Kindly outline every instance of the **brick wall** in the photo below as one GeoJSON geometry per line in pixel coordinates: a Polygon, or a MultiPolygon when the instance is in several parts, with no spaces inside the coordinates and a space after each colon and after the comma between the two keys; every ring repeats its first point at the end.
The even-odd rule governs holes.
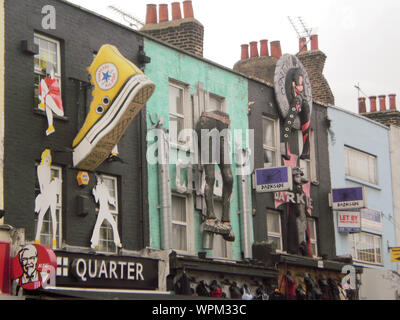
{"type": "Polygon", "coordinates": [[[147,25],[140,30],[142,32],[176,47],[198,56],[203,57],[203,48],[204,28],[202,24],[193,18],[188,18],[184,19],[156,24],[151,24],[147,25]]]}
{"type": "MultiPolygon", "coordinates": [[[[94,172],[90,172],[90,185],[82,190],[76,183],[77,170],[72,167],[72,142],[79,129],[84,118],[86,107],[84,93],[73,79],[88,82],[85,68],[91,64],[94,55],[103,43],[114,44],[126,58],[138,65],[139,46],[143,44],[143,38],[137,33],[60,0],[7,0],[5,4],[5,40],[6,44],[5,61],[5,155],[4,170],[6,223],[18,228],[25,228],[27,241],[32,241],[35,235],[34,223],[35,183],[36,174],[35,163],[39,161],[42,151],[47,148],[52,150],[53,164],[63,167],[63,205],[62,222],[64,243],[71,246],[90,247],[90,239],[96,219],[95,207],[91,191],[96,182],[94,172]],[[56,132],[46,138],[47,120],[45,114],[34,111],[34,56],[21,50],[21,40],[33,40],[35,32],[60,41],[61,50],[61,63],[62,69],[61,86],[65,118],[53,120],[56,132]],[[46,5],[53,5],[56,11],[56,30],[42,28],[42,7],[46,5]],[[86,217],[78,216],[76,210],[76,198],[79,194],[89,197],[90,210],[86,217]]],[[[143,248],[149,243],[148,226],[148,211],[146,207],[147,191],[147,167],[145,163],[146,146],[144,142],[146,130],[145,107],[142,112],[135,118],[118,145],[120,154],[124,162],[103,163],[97,170],[101,173],[117,176],[119,180],[119,230],[124,248],[134,250],[143,248]]]]}

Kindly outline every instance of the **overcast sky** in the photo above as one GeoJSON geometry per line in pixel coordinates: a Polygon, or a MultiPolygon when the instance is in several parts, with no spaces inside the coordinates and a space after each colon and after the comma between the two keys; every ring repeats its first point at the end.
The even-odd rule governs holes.
{"type": "MultiPolygon", "coordinates": [[[[240,58],[240,44],[267,39],[271,41],[280,40],[283,53],[297,54],[298,50],[298,35],[287,17],[302,17],[307,27],[319,36],[319,47],[327,56],[324,72],[335,97],[335,105],[354,112],[358,112],[358,96],[397,93],[398,109],[400,109],[400,64],[399,60],[400,50],[400,0],[383,0],[379,1],[367,0],[305,0],[301,1],[287,0],[272,1],[258,0],[233,1],[229,0],[192,0],[195,18],[203,24],[205,29],[204,50],[204,57],[231,69],[240,58]],[[359,85],[363,93],[358,92],[354,85],[359,85]]],[[[125,24],[123,18],[107,7],[112,5],[145,22],[146,4],[172,3],[177,0],[67,0],[73,3],[125,24]]]]}

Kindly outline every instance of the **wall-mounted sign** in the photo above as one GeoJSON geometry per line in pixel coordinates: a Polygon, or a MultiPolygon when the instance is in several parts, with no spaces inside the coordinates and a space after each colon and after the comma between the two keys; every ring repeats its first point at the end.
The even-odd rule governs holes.
{"type": "Polygon", "coordinates": [[[19,285],[25,289],[30,290],[35,290],[44,286],[44,284],[51,284],[51,281],[54,280],[57,266],[56,254],[48,247],[38,244],[31,244],[25,246],[18,252],[17,256],[12,259],[12,266],[11,279],[17,280],[19,285]]]}
{"type": "Polygon", "coordinates": [[[288,166],[287,167],[267,168],[261,169],[257,169],[255,174],[256,180],[256,191],[261,193],[266,192],[272,192],[283,191],[292,189],[292,168],[288,166]]]}
{"type": "Polygon", "coordinates": [[[129,289],[154,290],[158,288],[158,260],[147,258],[112,256],[93,255],[65,252],[56,252],[58,265],[56,282],[57,286],[91,288],[116,289],[129,289]]]}
{"type": "Polygon", "coordinates": [[[0,241],[0,295],[3,294],[10,294],[11,283],[10,274],[10,261],[11,263],[10,251],[11,243],[7,242],[0,241]]]}
{"type": "Polygon", "coordinates": [[[400,248],[398,247],[394,248],[390,248],[391,256],[392,263],[393,262],[400,262],[400,248]]]}
{"type": "Polygon", "coordinates": [[[381,232],[383,231],[382,218],[382,212],[380,211],[365,208],[361,210],[361,225],[362,229],[367,229],[376,231],[381,232]]]}
{"type": "Polygon", "coordinates": [[[344,188],[332,189],[331,198],[332,208],[335,210],[342,210],[351,209],[364,208],[366,205],[365,191],[363,187],[353,187],[349,188],[344,188]]]}
{"type": "Polygon", "coordinates": [[[360,211],[339,211],[338,214],[338,231],[341,232],[350,232],[354,233],[357,232],[361,232],[361,215],[360,211]]]}

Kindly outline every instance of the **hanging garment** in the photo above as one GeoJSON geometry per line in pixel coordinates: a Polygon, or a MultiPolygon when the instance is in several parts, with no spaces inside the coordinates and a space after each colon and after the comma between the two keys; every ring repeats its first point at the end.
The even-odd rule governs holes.
{"type": "Polygon", "coordinates": [[[240,291],[239,286],[238,288],[236,282],[232,282],[234,283],[229,287],[230,295],[232,299],[241,299],[242,297],[242,293],[240,291]]]}
{"type": "Polygon", "coordinates": [[[252,300],[253,298],[253,297],[250,292],[250,291],[245,283],[242,288],[242,292],[243,292],[242,296],[242,300],[252,300]]]}
{"type": "Polygon", "coordinates": [[[187,295],[192,295],[192,291],[190,285],[190,280],[186,273],[182,273],[184,274],[176,281],[175,286],[175,292],[176,294],[187,295]]]}
{"type": "Polygon", "coordinates": [[[200,281],[200,282],[196,287],[195,291],[197,296],[205,297],[209,297],[210,295],[210,294],[204,282],[205,281],[200,281]]]}

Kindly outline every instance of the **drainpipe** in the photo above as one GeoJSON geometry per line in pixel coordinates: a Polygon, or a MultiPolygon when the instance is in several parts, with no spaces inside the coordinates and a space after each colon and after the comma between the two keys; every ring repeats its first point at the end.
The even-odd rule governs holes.
{"type": "Polygon", "coordinates": [[[245,172],[247,168],[246,165],[250,156],[250,151],[246,148],[238,147],[237,150],[238,163],[239,195],[240,204],[241,220],[241,238],[243,254],[244,259],[252,259],[251,231],[251,210],[250,206],[249,185],[249,175],[245,172]]]}

